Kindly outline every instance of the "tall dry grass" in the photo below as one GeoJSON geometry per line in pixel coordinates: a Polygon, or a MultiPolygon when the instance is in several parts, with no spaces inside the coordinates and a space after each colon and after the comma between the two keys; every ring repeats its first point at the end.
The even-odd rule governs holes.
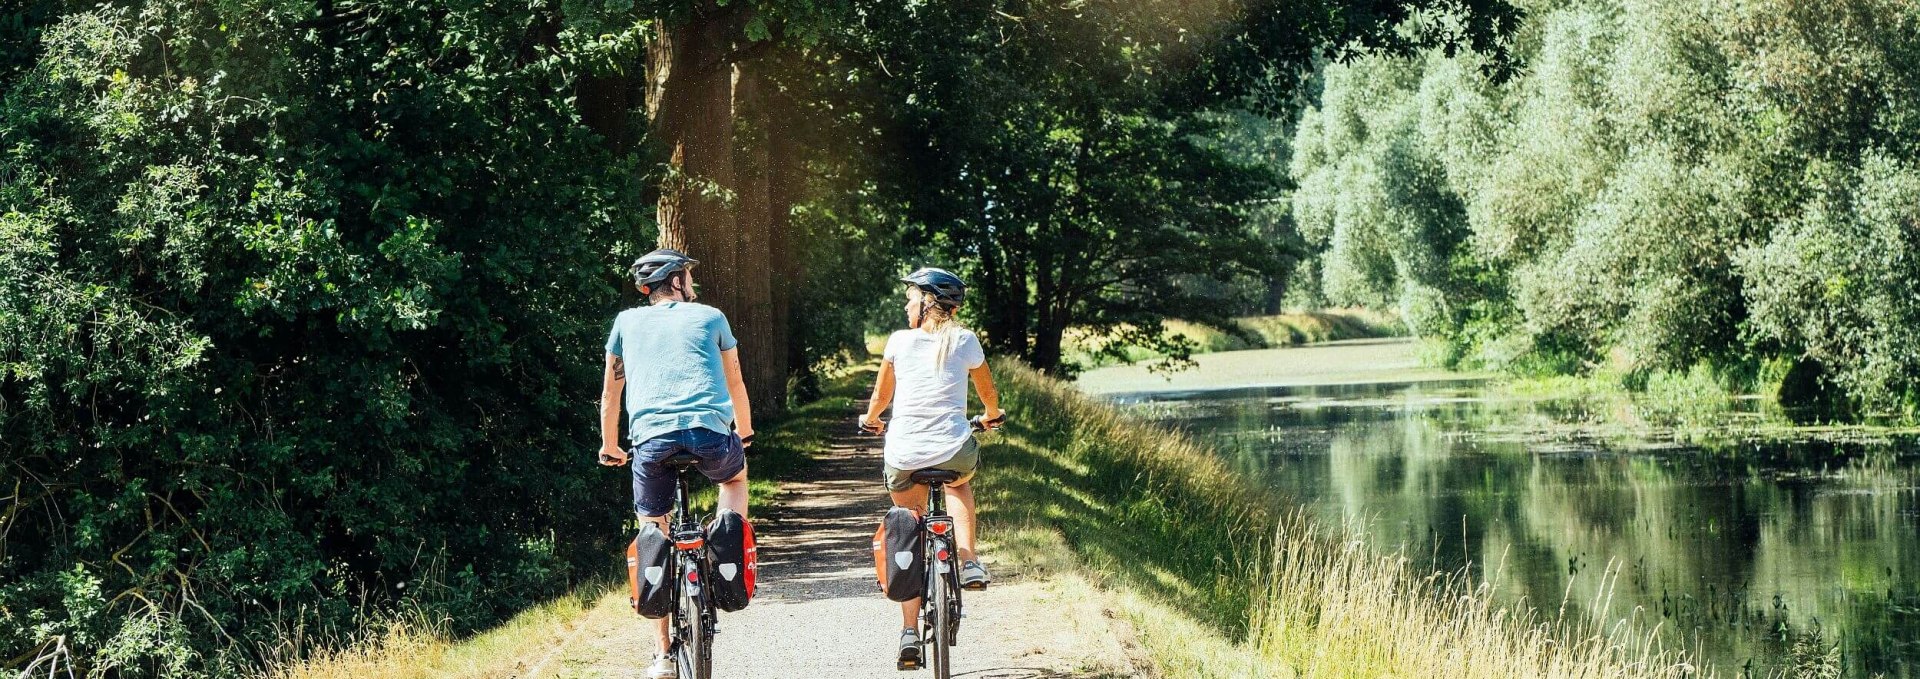
{"type": "Polygon", "coordinates": [[[1011,360],[993,365],[1006,407],[1017,420],[983,453],[982,504],[989,536],[1052,531],[1122,604],[1148,650],[1168,677],[1606,677],[1624,679],[1704,676],[1684,653],[1660,648],[1651,629],[1636,624],[1579,619],[1496,603],[1490,583],[1416,568],[1414,560],[1371,548],[1356,526],[1322,526],[1229,470],[1215,452],[1176,430],[1132,417],[1011,360]]]}
{"type": "Polygon", "coordinates": [[[403,615],[364,626],[357,638],[312,644],[303,657],[281,659],[255,679],[417,679],[453,677],[483,679],[523,676],[523,672],[572,634],[579,619],[603,597],[624,595],[613,593],[614,585],[598,582],[582,585],[577,592],[525,610],[499,626],[469,638],[458,639],[448,633],[449,621],[422,613],[403,615]]]}
{"type": "MultiPolygon", "coordinates": [[[[1260,599],[1251,627],[1250,645],[1264,662],[1303,677],[1379,676],[1469,678],[1537,677],[1547,679],[1627,678],[1669,678],[1709,676],[1682,651],[1663,648],[1656,638],[1657,629],[1634,620],[1608,621],[1567,616],[1564,604],[1547,613],[1523,606],[1509,607],[1496,603],[1491,584],[1454,573],[1422,572],[1401,554],[1383,554],[1372,549],[1358,527],[1327,528],[1296,511],[1281,520],[1262,587],[1250,593],[1260,599]]],[[[1609,610],[1602,601],[1583,610],[1609,610]]]]}

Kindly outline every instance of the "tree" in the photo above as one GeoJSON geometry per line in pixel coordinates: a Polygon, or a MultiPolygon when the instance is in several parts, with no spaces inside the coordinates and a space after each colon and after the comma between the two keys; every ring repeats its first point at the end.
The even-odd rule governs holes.
{"type": "MultiPolygon", "coordinates": [[[[1786,361],[1797,393],[1845,393],[1861,413],[1913,418],[1909,362],[1893,346],[1911,333],[1904,305],[1901,226],[1912,216],[1894,207],[1906,195],[1915,153],[1915,74],[1920,72],[1919,14],[1908,4],[1870,0],[1825,3],[1778,0],[1727,7],[1711,2],[1656,3],[1586,0],[1545,7],[1517,29],[1511,55],[1523,69],[1489,68],[1481,52],[1374,53],[1324,70],[1325,90],[1305,111],[1294,144],[1295,215],[1317,251],[1314,268],[1329,294],[1345,301],[1398,306],[1421,334],[1448,339],[1460,361],[1519,370],[1614,371],[1635,380],[1703,365],[1730,381],[1751,380],[1766,362],[1786,361]],[[1511,70],[1519,75],[1505,82],[1489,75],[1511,70]]],[[[1407,31],[1453,30],[1444,21],[1408,24],[1407,31]]]]}
{"type": "Polygon", "coordinates": [[[0,410],[0,495],[0,609],[0,659],[12,659],[61,634],[89,669],[125,676],[231,675],[295,626],[330,635],[405,595],[445,613],[463,629],[486,624],[595,570],[617,546],[625,484],[591,465],[587,448],[605,322],[618,307],[621,254],[653,238],[637,156],[611,150],[578,123],[569,98],[581,68],[638,45],[631,33],[580,32],[575,18],[526,4],[234,5],[156,1],[134,8],[89,5],[48,13],[30,62],[0,82],[0,410]]]}

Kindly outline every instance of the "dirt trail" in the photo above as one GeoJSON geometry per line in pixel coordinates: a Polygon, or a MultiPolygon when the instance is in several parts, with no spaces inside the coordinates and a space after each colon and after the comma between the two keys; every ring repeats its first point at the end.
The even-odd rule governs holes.
{"type": "MultiPolygon", "coordinates": [[[[899,626],[898,605],[878,595],[869,551],[872,531],[888,505],[878,477],[881,463],[877,439],[856,436],[850,425],[797,481],[785,483],[776,509],[755,518],[761,567],[759,595],[745,611],[722,615],[715,645],[716,677],[810,677],[907,679],[930,676],[930,671],[901,672],[893,665],[899,626]]],[[[1136,675],[1108,617],[1113,614],[1069,582],[1024,577],[1005,566],[995,569],[996,582],[985,592],[968,593],[954,675],[973,679],[1124,677],[1136,675]]],[[[651,624],[634,615],[621,592],[607,596],[574,625],[576,632],[546,657],[527,663],[521,677],[610,678],[642,677],[653,648],[651,624]]],[[[988,548],[982,560],[997,567],[988,548]]]]}

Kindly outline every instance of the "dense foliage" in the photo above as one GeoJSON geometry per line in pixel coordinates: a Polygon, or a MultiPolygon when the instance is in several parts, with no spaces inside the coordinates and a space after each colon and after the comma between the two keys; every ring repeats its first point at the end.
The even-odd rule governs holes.
{"type": "Polygon", "coordinates": [[[131,676],[201,673],[356,623],[367,605],[414,593],[466,628],[563,587],[579,568],[603,563],[620,531],[623,480],[590,466],[592,410],[606,320],[620,303],[618,258],[651,238],[638,158],[613,154],[573,119],[569,85],[602,54],[630,48],[631,36],[573,32],[562,14],[508,3],[357,4],[152,2],[42,12],[41,41],[28,62],[10,50],[0,114],[0,459],[0,661],[62,635],[91,669],[131,676]],[[526,25],[553,25],[543,45],[529,41],[526,25]]]}
{"type": "MultiPolygon", "coordinates": [[[[1314,269],[1325,297],[1337,302],[1398,307],[1418,332],[1450,341],[1456,361],[1499,367],[1564,371],[1610,370],[1633,376],[1705,365],[1733,380],[1772,367],[1796,394],[1839,394],[1862,414],[1914,417],[1920,404],[1920,358],[1907,347],[1920,324],[1914,280],[1920,221],[1920,15],[1913,4],[1881,0],[1720,2],[1567,1],[1532,3],[1510,46],[1515,77],[1496,82],[1482,52],[1371,55],[1325,68],[1323,91],[1300,120],[1291,167],[1298,224],[1317,252],[1314,269]]],[[[1444,16],[1402,25],[1415,35],[1460,30],[1444,16]]]]}
{"type": "Polygon", "coordinates": [[[1145,343],[1177,356],[1185,349],[1162,332],[1161,319],[1172,317],[1220,324],[1249,305],[1236,289],[1285,279],[1291,261],[1290,226],[1271,209],[1285,187],[1261,156],[1271,154],[1271,140],[1246,131],[1269,123],[1246,114],[1289,99],[1299,73],[1326,45],[1357,41],[1397,50],[1420,44],[1448,51],[1471,45],[1497,50],[1497,34],[1515,19],[1511,7],[1499,2],[1446,3],[1463,11],[1460,31],[1444,36],[1390,34],[1393,25],[1429,3],[1227,1],[1192,3],[1080,1],[881,3],[869,9],[877,27],[859,45],[877,55],[879,87],[897,131],[901,171],[886,186],[906,209],[907,243],[958,265],[979,281],[978,317],[993,348],[1050,371],[1062,366],[1062,337],[1069,328],[1112,337],[1111,351],[1145,343]]]}
{"type": "Polygon", "coordinates": [[[1385,33],[1417,4],[1393,2],[702,2],[136,1],[105,3],[28,0],[0,16],[0,669],[13,667],[62,638],[85,672],[103,676],[222,676],[261,660],[300,653],[410,604],[471,630],[602,567],[620,535],[622,478],[590,464],[600,352],[608,317],[626,303],[621,264],[663,236],[708,247],[710,296],[783,361],[748,365],[757,393],[859,343],[876,311],[894,317],[890,274],[909,264],[947,263],[975,277],[983,329],[999,349],[1057,368],[1062,332],[1077,325],[1155,342],[1161,317],[1224,318],[1227,285],[1260,288],[1284,275],[1291,225],[1273,207],[1284,185],[1273,163],[1274,124],[1251,136],[1240,124],[1277,109],[1253,93],[1289,91],[1313,54],[1349,39],[1401,48],[1432,43],[1494,51],[1513,16],[1494,1],[1444,40],[1385,33]],[[680,76],[649,79],[670,60],[680,76]]]}

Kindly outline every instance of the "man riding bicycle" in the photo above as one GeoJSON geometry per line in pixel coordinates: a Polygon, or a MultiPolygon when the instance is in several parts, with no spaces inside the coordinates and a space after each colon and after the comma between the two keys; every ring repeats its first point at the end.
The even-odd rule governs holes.
{"type": "MultiPolygon", "coordinates": [[[[637,288],[648,297],[648,305],[625,310],[616,317],[607,344],[601,408],[601,465],[626,465],[630,454],[619,446],[619,418],[623,393],[630,440],[639,442],[632,448],[634,508],[639,518],[667,529],[666,518],[674,499],[675,473],[659,461],[677,453],[689,453],[702,459],[696,469],[719,486],[718,507],[746,517],[748,508],[748,479],[744,448],[752,439],[751,409],[741,373],[736,340],[722,311],[696,302],[692,271],[698,262],[675,250],[662,248],[639,258],[631,269],[637,288]]],[[[670,651],[669,619],[660,618],[657,630],[658,651],[647,675],[651,679],[673,679],[678,673],[670,651]]]]}
{"type": "MultiPolygon", "coordinates": [[[[1004,418],[978,336],[958,324],[954,315],[966,296],[964,281],[948,271],[925,267],[905,277],[907,329],[894,332],[888,339],[868,411],[860,417],[860,427],[885,436],[883,476],[894,505],[918,511],[927,506],[928,487],[911,482],[911,472],[923,469],[949,470],[962,475],[944,490],[952,502],[962,587],[984,590],[991,578],[975,556],[976,532],[974,493],[970,483],[979,465],[979,448],[966,417],[967,381],[971,380],[986,410],[981,420],[988,428],[997,427],[1004,418]],[[894,411],[891,423],[879,419],[890,405],[894,411]]],[[[920,642],[916,620],[922,601],[915,599],[901,603],[904,622],[899,649],[901,663],[918,660],[920,642]]]]}

